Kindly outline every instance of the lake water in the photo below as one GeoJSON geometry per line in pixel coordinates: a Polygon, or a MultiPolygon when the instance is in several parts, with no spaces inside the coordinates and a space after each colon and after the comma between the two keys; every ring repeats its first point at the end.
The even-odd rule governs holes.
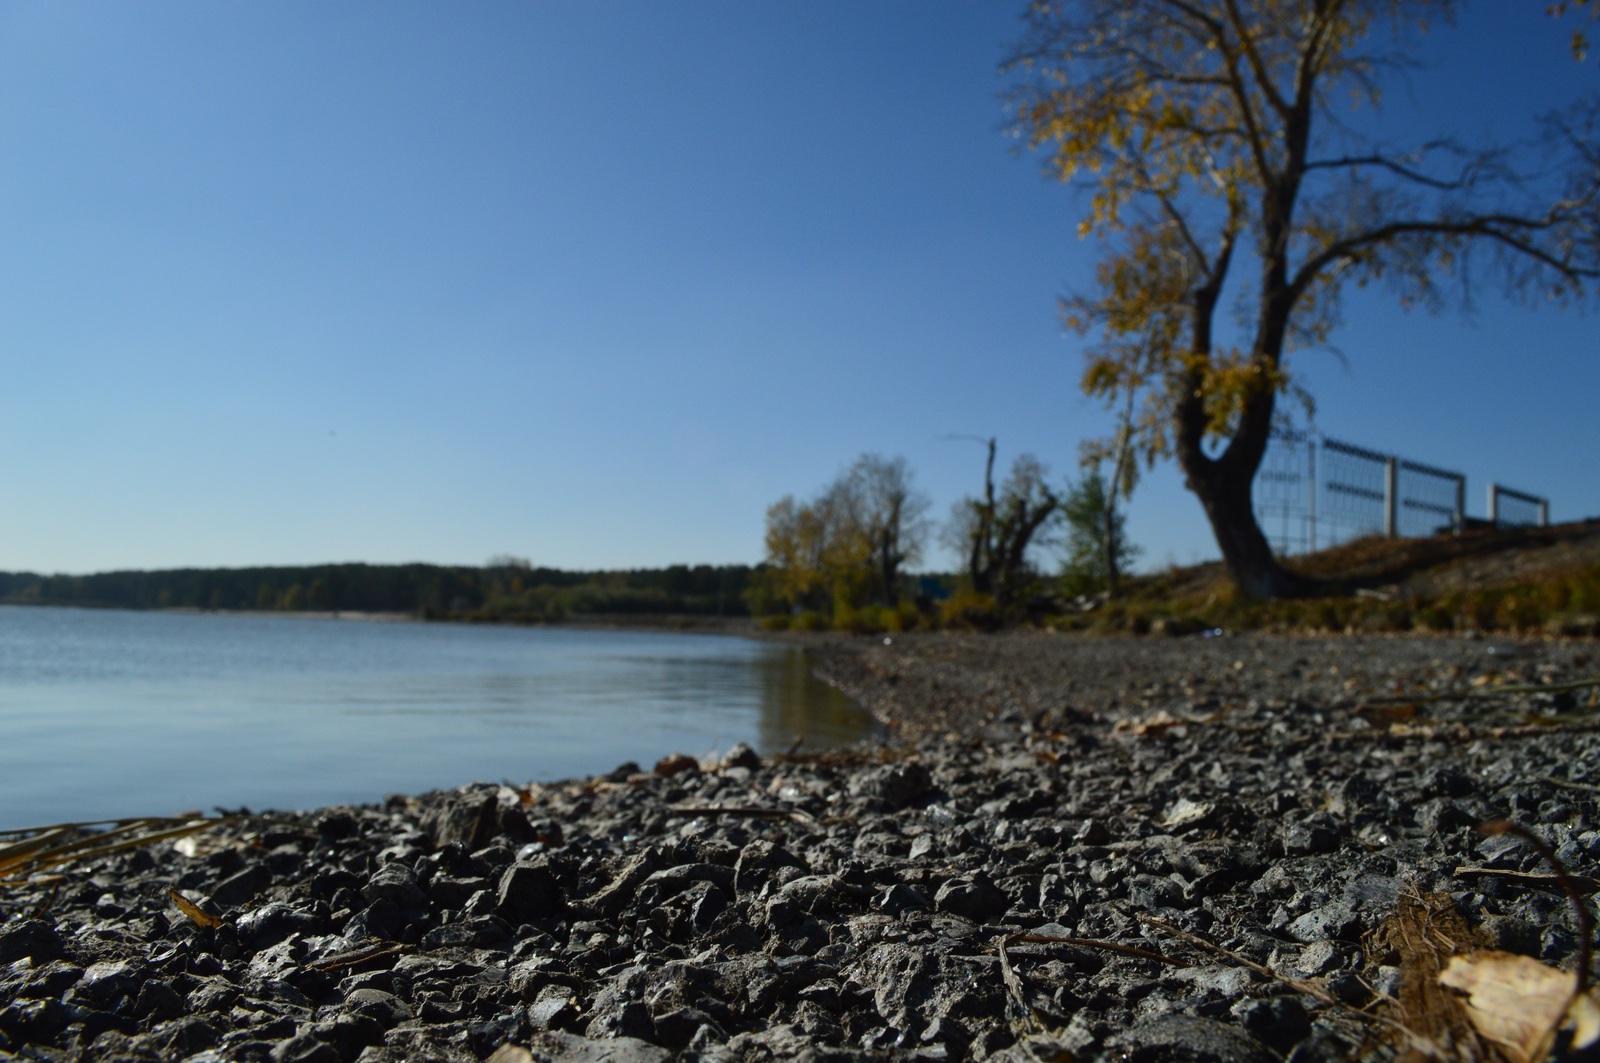
{"type": "Polygon", "coordinates": [[[810,748],[851,743],[872,733],[873,723],[855,704],[812,676],[795,648],[719,636],[0,606],[0,830],[51,823],[241,807],[288,809],[377,801],[390,792],[412,793],[482,780],[519,783],[598,774],[631,759],[647,767],[673,751],[703,756],[745,741],[768,753],[801,741],[810,748]]]}

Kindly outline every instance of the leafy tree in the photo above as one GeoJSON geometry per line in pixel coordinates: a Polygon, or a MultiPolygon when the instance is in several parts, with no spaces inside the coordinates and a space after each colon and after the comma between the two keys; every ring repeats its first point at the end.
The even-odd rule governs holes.
{"type": "Polygon", "coordinates": [[[1095,468],[1068,488],[1062,503],[1062,512],[1066,527],[1064,581],[1067,593],[1078,594],[1103,589],[1112,595],[1116,594],[1122,569],[1141,552],[1126,537],[1125,515],[1116,508],[1114,495],[1099,469],[1095,468]]]}
{"type": "Polygon", "coordinates": [[[993,482],[995,440],[990,439],[983,498],[965,498],[956,502],[945,534],[949,545],[965,554],[971,588],[978,593],[992,596],[1002,614],[1010,612],[1036,584],[1038,576],[1027,555],[1030,546],[1040,542],[1060,515],[1060,498],[1047,484],[1048,469],[1030,453],[1017,457],[1010,475],[997,492],[993,482]]]}
{"type": "Polygon", "coordinates": [[[896,607],[901,601],[903,566],[920,562],[927,535],[926,513],[931,506],[926,496],[912,487],[912,474],[904,457],[889,459],[871,453],[860,456],[841,480],[831,489],[850,534],[863,537],[869,550],[876,593],[881,605],[896,607]]]}
{"type": "Polygon", "coordinates": [[[1507,149],[1436,140],[1398,151],[1332,113],[1353,100],[1377,111],[1381,75],[1402,66],[1407,38],[1452,15],[1456,0],[1039,0],[1029,9],[1029,40],[1016,60],[1018,130],[1049,156],[1048,170],[1091,193],[1079,235],[1100,237],[1105,248],[1092,289],[1063,300],[1065,322],[1080,333],[1096,335],[1081,383],[1087,394],[1126,408],[1138,453],[1146,463],[1173,456],[1203,506],[1230,573],[1244,595],[1260,598],[1304,593],[1314,586],[1278,563],[1253,515],[1251,492],[1283,395],[1297,393],[1285,359],[1297,348],[1324,344],[1338,321],[1341,290],[1351,282],[1389,281],[1405,305],[1439,306],[1447,281],[1478,277],[1485,256],[1509,291],[1528,297],[1583,298],[1600,271],[1600,109],[1593,105],[1550,119],[1541,160],[1507,149]],[[1238,342],[1231,342],[1225,323],[1230,304],[1239,308],[1238,342]],[[1392,41],[1389,54],[1369,42],[1392,41]]]}
{"type": "Polygon", "coordinates": [[[866,453],[813,500],[802,504],[789,495],[768,509],[766,527],[766,570],[753,593],[759,610],[796,606],[830,614],[866,605],[874,599],[890,607],[900,602],[902,566],[919,560],[926,535],[927,499],[911,486],[911,471],[903,458],[889,459],[866,453]]]}

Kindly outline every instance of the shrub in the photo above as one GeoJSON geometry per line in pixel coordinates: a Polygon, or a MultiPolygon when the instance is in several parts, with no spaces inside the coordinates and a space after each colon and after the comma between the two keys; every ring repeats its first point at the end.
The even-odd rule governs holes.
{"type": "Polygon", "coordinates": [[[962,587],[940,606],[941,623],[947,628],[986,631],[995,631],[1001,626],[1002,616],[994,596],[962,587]]]}
{"type": "Polygon", "coordinates": [[[826,630],[828,626],[825,620],[819,612],[807,610],[793,616],[790,620],[789,626],[791,630],[813,632],[826,630]]]}
{"type": "Polygon", "coordinates": [[[871,605],[854,608],[842,603],[835,607],[834,618],[834,627],[839,630],[848,631],[855,634],[874,634],[883,632],[886,627],[883,614],[890,612],[871,605]]]}

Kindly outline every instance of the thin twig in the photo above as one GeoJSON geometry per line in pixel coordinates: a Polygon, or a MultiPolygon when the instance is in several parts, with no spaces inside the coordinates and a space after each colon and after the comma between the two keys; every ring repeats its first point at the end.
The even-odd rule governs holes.
{"type": "Polygon", "coordinates": [[[1593,949],[1594,921],[1571,874],[1546,841],[1530,830],[1510,820],[1498,820],[1481,826],[1480,830],[1487,835],[1510,834],[1525,841],[1535,848],[1541,857],[1551,868],[1578,919],[1580,950],[1573,990],[1559,1014],[1546,1030],[1529,1058],[1543,1059],[1547,1056],[1574,1003],[1585,993],[1589,982],[1593,949]]]}
{"type": "Polygon", "coordinates": [[[1526,724],[1476,728],[1457,723],[1441,723],[1437,725],[1400,724],[1386,728],[1330,733],[1324,737],[1328,740],[1355,741],[1374,741],[1403,739],[1475,741],[1481,739],[1501,740],[1511,738],[1541,737],[1556,734],[1594,733],[1600,730],[1600,719],[1578,723],[1556,724],[1526,724]]]}
{"type": "Polygon", "coordinates": [[[1480,829],[1486,835],[1510,834],[1529,843],[1551,868],[1576,915],[1579,926],[1579,941],[1580,949],[1573,1000],[1582,995],[1588,985],[1593,952],[1594,920],[1571,874],[1546,841],[1528,829],[1510,820],[1499,820],[1482,825],[1480,829]]]}
{"type": "Polygon", "coordinates": [[[1109,951],[1156,961],[1179,968],[1190,968],[1192,964],[1154,951],[1115,942],[1077,937],[1028,933],[1018,933],[1005,938],[1001,945],[1002,951],[1015,944],[1064,944],[1084,948],[1109,951]]]}
{"type": "Polygon", "coordinates": [[[1558,787],[1591,794],[1600,794],[1600,786],[1576,782],[1548,775],[1541,778],[1543,781],[1558,787]]]}
{"type": "Polygon", "coordinates": [[[415,945],[393,942],[381,942],[370,946],[341,953],[302,965],[302,970],[330,971],[367,962],[371,960],[414,951],[415,945]]]}
{"type": "Polygon", "coordinates": [[[1184,930],[1164,919],[1147,913],[1135,912],[1134,916],[1142,923],[1152,926],[1207,952],[1214,954],[1312,997],[1324,1005],[1353,1014],[1367,1020],[1393,1027],[1414,1043],[1426,1043],[1402,1023],[1381,1016],[1377,1016],[1343,1002],[1331,994],[1321,982],[1292,978],[1199,936],[1184,930]]]}
{"type": "Polygon", "coordinates": [[[1590,678],[1557,684],[1528,684],[1489,686],[1413,695],[1396,695],[1366,699],[1362,704],[1366,706],[1407,705],[1453,700],[1478,699],[1511,695],[1561,693],[1576,690],[1600,687],[1600,678],[1590,678]]]}
{"type": "MultiPolygon", "coordinates": [[[[1554,873],[1524,872],[1512,870],[1482,867],[1457,867],[1453,873],[1458,876],[1494,877],[1536,885],[1543,884],[1562,888],[1562,877],[1554,873]]],[[[1586,894],[1600,893],[1600,880],[1587,876],[1568,873],[1567,880],[1574,888],[1586,894]]]]}

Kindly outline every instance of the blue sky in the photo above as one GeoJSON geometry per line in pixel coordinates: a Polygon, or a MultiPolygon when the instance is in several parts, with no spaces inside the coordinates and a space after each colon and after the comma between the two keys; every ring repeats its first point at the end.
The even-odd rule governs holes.
{"type": "MultiPolygon", "coordinates": [[[[1080,202],[1004,136],[999,64],[1020,35],[1022,2],[540,3],[2,3],[0,14],[0,568],[58,571],[345,561],[478,563],[503,552],[570,569],[759,560],[764,508],[785,493],[812,494],[862,451],[907,456],[940,516],[981,481],[982,448],[941,435],[998,435],[1003,462],[1031,450],[1064,475],[1074,470],[1079,439],[1105,431],[1108,418],[1076,390],[1082,348],[1059,328],[1054,300],[1090,275],[1095,247],[1074,237],[1080,202]]],[[[1313,352],[1299,358],[1327,434],[1467,473],[1473,513],[1490,478],[1550,497],[1556,520],[1599,514],[1596,317],[1480,299],[1473,316],[1402,314],[1378,291],[1350,302],[1338,358],[1313,352]]],[[[1600,86],[1600,67],[1569,59],[1565,26],[1541,16],[1542,5],[1479,0],[1458,26],[1430,36],[1410,88],[1390,93],[1391,115],[1431,130],[1518,135],[1527,116],[1600,86]]],[[[1199,506],[1170,469],[1149,476],[1130,508],[1130,532],[1153,566],[1216,555],[1199,506]]]]}

